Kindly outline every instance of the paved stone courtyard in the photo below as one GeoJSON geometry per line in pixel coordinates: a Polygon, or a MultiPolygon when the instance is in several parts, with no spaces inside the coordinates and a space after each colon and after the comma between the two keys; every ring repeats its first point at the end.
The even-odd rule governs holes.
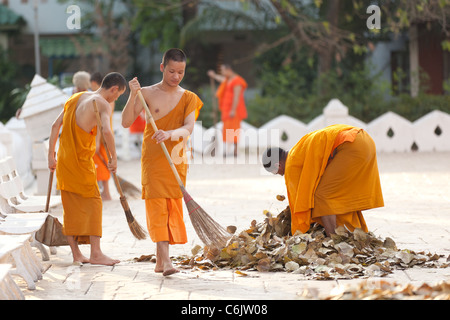
{"type": "MultiPolygon", "coordinates": [[[[356,284],[361,280],[345,280],[327,281],[305,280],[302,275],[283,272],[266,273],[250,272],[248,276],[241,276],[232,270],[204,271],[185,270],[168,278],[154,272],[155,264],[150,262],[134,262],[132,258],[155,253],[155,246],[150,239],[141,241],[135,240],[129,230],[114,185],[111,181],[114,200],[104,203],[102,249],[108,255],[122,261],[114,267],[89,265],[73,266],[69,247],[59,247],[56,255],[50,255],[50,261],[42,262],[48,269],[34,291],[27,290],[25,283],[18,281],[27,300],[71,299],[86,299],[109,300],[115,299],[210,300],[288,300],[309,298],[316,299],[326,296],[340,286],[356,284]]],[[[447,257],[450,253],[450,153],[395,153],[378,155],[385,207],[369,211],[364,213],[370,231],[383,238],[392,237],[399,248],[443,254],[447,257]]],[[[283,177],[266,174],[258,164],[247,164],[241,158],[238,164],[214,164],[212,159],[205,159],[206,164],[191,164],[188,175],[187,189],[194,199],[215,219],[224,226],[234,225],[240,230],[248,227],[252,220],[264,220],[263,209],[277,214],[287,206],[287,201],[279,202],[275,196],[279,194],[286,194],[283,177]]],[[[397,271],[382,280],[420,285],[424,282],[431,284],[450,279],[450,268],[432,269],[416,267],[402,271],[397,271]]],[[[118,175],[137,185],[140,185],[140,160],[119,163],[118,175]]],[[[171,246],[171,255],[190,255],[190,250],[199,243],[188,217],[185,217],[189,240],[188,244],[171,246]]],[[[138,221],[145,227],[145,212],[143,199],[129,199],[130,208],[138,221]]],[[[52,212],[57,216],[62,216],[61,207],[52,212]]],[[[90,247],[82,245],[82,251],[88,255],[90,247]]],[[[379,279],[369,279],[376,283],[379,279]]]]}

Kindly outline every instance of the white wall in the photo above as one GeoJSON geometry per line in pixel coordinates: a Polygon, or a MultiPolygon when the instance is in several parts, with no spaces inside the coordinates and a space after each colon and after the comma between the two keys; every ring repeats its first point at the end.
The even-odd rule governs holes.
{"type": "MultiPolygon", "coordinates": [[[[239,148],[259,152],[264,151],[267,146],[279,146],[289,150],[306,134],[333,124],[347,124],[359,127],[367,131],[375,141],[378,152],[450,152],[450,115],[446,113],[436,110],[415,121],[411,122],[392,112],[388,112],[367,124],[348,114],[348,108],[337,99],[332,99],[324,109],[322,114],[307,124],[288,116],[283,115],[271,120],[258,129],[244,122],[242,124],[241,139],[239,143],[239,148]]],[[[218,123],[216,129],[212,128],[206,129],[197,122],[191,137],[193,151],[197,153],[210,154],[211,149],[215,147],[220,154],[223,150],[222,139],[222,123],[218,123]],[[213,138],[216,133],[218,145],[214,146],[213,138]]],[[[127,129],[123,129],[120,124],[120,114],[117,112],[115,125],[118,154],[122,159],[130,159],[139,156],[139,151],[127,140],[124,144],[123,139],[130,139],[127,129]]]]}

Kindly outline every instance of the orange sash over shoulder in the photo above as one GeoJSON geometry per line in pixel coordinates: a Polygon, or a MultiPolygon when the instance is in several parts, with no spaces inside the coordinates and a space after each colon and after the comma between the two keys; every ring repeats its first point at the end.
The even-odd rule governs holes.
{"type": "MultiPolygon", "coordinates": [[[[144,132],[141,162],[142,174],[142,199],[152,199],[159,198],[174,199],[181,198],[182,194],[174,175],[160,145],[155,142],[152,138],[154,131],[151,125],[147,124],[144,132]]],[[[162,118],[155,121],[157,128],[161,130],[172,130],[177,129],[183,126],[186,117],[194,111],[197,117],[203,104],[199,97],[193,92],[186,90],[175,108],[162,118]]],[[[186,181],[187,168],[186,141],[181,140],[176,141],[166,140],[165,144],[175,166],[184,184],[186,181]]]]}
{"type": "Polygon", "coordinates": [[[95,136],[97,131],[96,127],[89,133],[80,128],[76,122],[76,113],[78,100],[83,93],[79,93],[73,95],[66,103],[64,107],[64,114],[62,131],[60,137],[60,146],[58,151],[56,172],[57,180],[57,189],[66,191],[78,194],[84,197],[98,197],[100,194],[96,178],[96,168],[93,158],[96,148],[95,136]]]}

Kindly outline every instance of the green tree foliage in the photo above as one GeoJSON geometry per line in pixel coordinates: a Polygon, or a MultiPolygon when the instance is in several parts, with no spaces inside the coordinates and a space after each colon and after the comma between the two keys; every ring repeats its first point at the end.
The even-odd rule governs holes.
{"type": "Polygon", "coordinates": [[[16,79],[18,78],[18,74],[19,68],[8,59],[8,54],[0,46],[0,74],[2,75],[0,78],[0,121],[5,122],[9,120],[16,112],[23,102],[21,99],[16,99],[13,91],[17,85],[16,79]]]}
{"type": "Polygon", "coordinates": [[[134,5],[136,6],[137,12],[132,25],[134,30],[139,30],[141,44],[147,45],[156,40],[158,41],[160,51],[163,52],[173,47],[177,47],[179,45],[180,37],[180,33],[183,26],[183,5],[181,0],[163,0],[159,1],[137,0],[133,0],[134,5]]]}

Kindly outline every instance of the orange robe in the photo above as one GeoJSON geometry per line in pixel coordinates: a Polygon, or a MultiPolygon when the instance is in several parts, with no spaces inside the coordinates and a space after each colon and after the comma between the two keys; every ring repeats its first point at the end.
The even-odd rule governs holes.
{"type": "Polygon", "coordinates": [[[56,174],[57,180],[57,189],[61,191],[61,197],[64,211],[63,220],[63,234],[75,236],[80,243],[89,243],[89,236],[102,236],[102,203],[96,177],[96,170],[93,158],[96,146],[95,137],[97,130],[96,126],[91,132],[86,132],[77,125],[75,113],[77,109],[78,100],[83,93],[79,93],[72,96],[66,103],[64,107],[64,115],[57,160],[56,174]]]}
{"type": "Polygon", "coordinates": [[[244,94],[245,91],[248,86],[245,80],[241,76],[237,75],[234,78],[225,80],[218,88],[216,95],[218,97],[219,107],[223,124],[223,142],[236,143],[239,141],[239,132],[241,121],[247,118],[247,111],[245,103],[244,94]],[[235,115],[232,119],[229,115],[232,108],[234,97],[234,88],[237,86],[241,86],[242,88],[236,109],[235,115]]]}
{"type": "Polygon", "coordinates": [[[130,133],[143,133],[145,129],[145,114],[143,111],[141,116],[140,114],[129,128],[130,133]]]}
{"type": "MultiPolygon", "coordinates": [[[[96,153],[95,153],[93,158],[96,166],[97,172],[97,181],[108,181],[110,178],[111,174],[109,170],[106,165],[108,162],[108,156],[105,148],[100,138],[100,147],[99,151],[101,155],[101,157],[96,153]]],[[[111,131],[113,128],[113,119],[111,116],[111,131]]]]}
{"type": "MultiPolygon", "coordinates": [[[[155,242],[167,241],[171,244],[182,244],[187,242],[187,238],[185,226],[183,219],[182,198],[182,193],[173,173],[160,145],[155,142],[152,138],[154,131],[151,125],[147,124],[145,128],[143,140],[141,163],[142,171],[142,198],[145,199],[146,209],[147,225],[151,239],[155,242]]],[[[157,128],[164,131],[177,129],[183,126],[186,117],[195,111],[196,118],[203,104],[197,95],[187,90],[186,89],[176,107],[162,118],[155,121],[157,128]]],[[[176,141],[168,140],[164,142],[180,177],[185,185],[187,170],[186,141],[182,140],[176,141]]]]}
{"type": "Polygon", "coordinates": [[[346,125],[335,125],[315,131],[304,136],[289,152],[285,168],[285,179],[291,212],[291,230],[293,234],[297,231],[307,232],[312,222],[322,223],[320,216],[335,215],[337,226],[346,226],[351,232],[356,228],[360,228],[367,232],[368,230],[361,211],[382,206],[384,205],[378,171],[376,156],[375,144],[368,134],[361,129],[346,125]]]}

